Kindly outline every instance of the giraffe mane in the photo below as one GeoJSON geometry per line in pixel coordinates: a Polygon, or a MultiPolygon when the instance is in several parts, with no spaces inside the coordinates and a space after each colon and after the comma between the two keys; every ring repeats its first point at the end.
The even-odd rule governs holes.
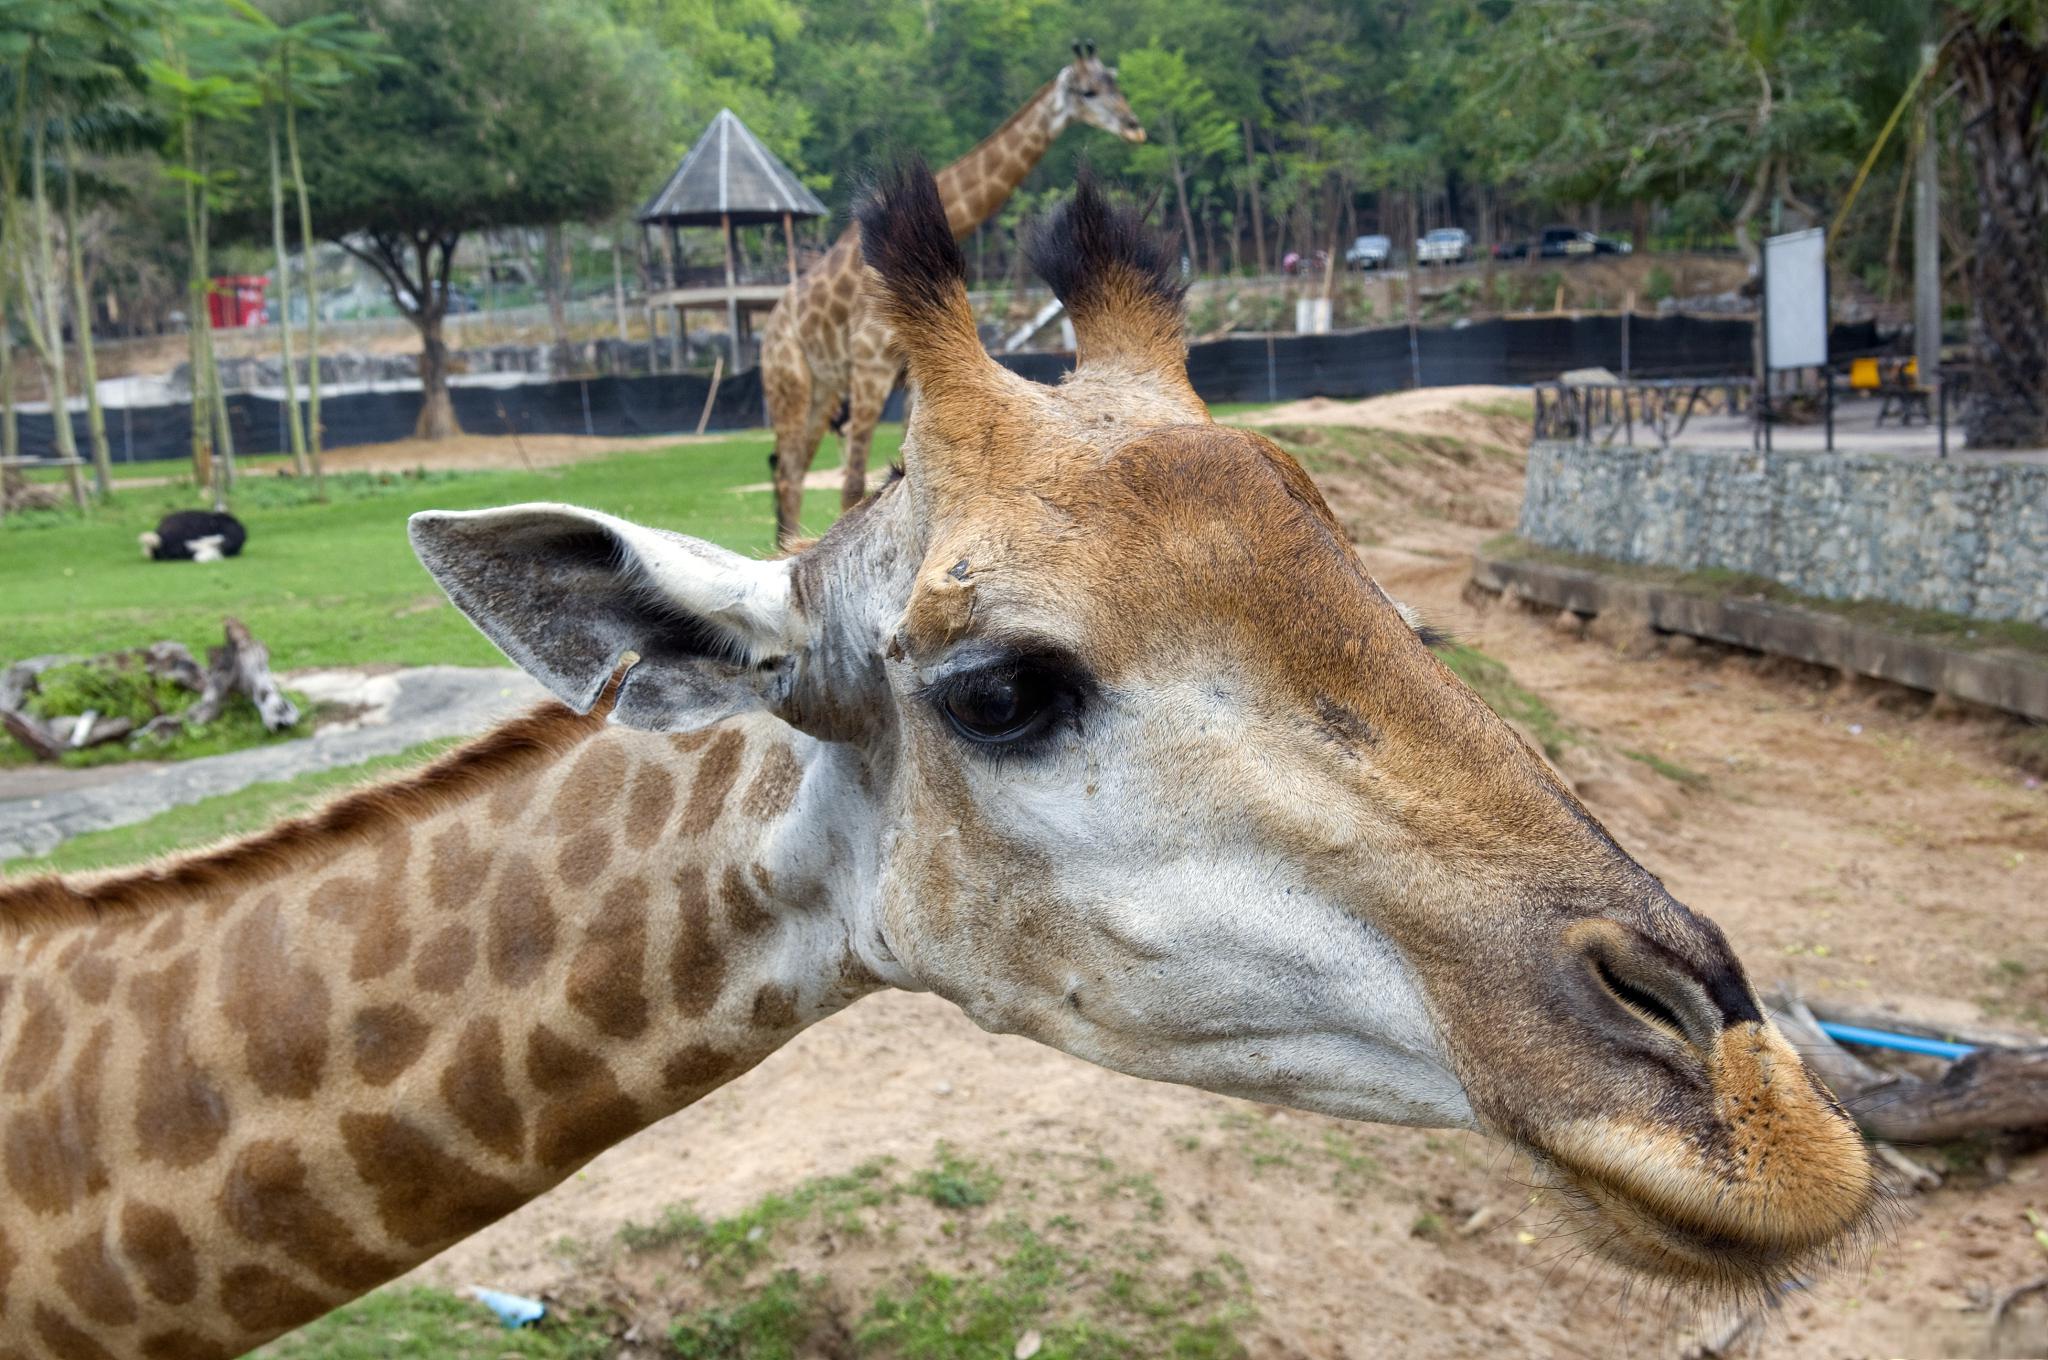
{"type": "Polygon", "coordinates": [[[112,923],[237,887],[255,875],[292,870],[355,843],[396,822],[413,821],[473,796],[503,777],[559,756],[604,728],[619,676],[615,676],[606,698],[584,715],[551,700],[447,753],[413,773],[345,792],[314,810],[204,850],[164,858],[139,869],[114,870],[74,883],[54,873],[11,884],[0,883],[0,941],[72,926],[112,923]]]}

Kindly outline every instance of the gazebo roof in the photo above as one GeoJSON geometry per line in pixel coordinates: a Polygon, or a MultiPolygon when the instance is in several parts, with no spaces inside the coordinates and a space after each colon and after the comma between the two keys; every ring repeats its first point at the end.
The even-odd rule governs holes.
{"type": "Polygon", "coordinates": [[[825,216],[826,206],[728,109],[722,109],[661,189],[638,211],[639,222],[687,226],[717,225],[728,215],[735,226],[779,221],[785,213],[795,219],[825,216]]]}

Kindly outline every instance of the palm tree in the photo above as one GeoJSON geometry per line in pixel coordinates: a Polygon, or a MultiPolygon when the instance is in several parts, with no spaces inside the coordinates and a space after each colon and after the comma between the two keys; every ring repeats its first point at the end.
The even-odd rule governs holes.
{"type": "Polygon", "coordinates": [[[2048,448],[2048,4],[2041,0],[1965,0],[1955,6],[1946,51],[1958,83],[1961,119],[1973,161],[1979,226],[1970,263],[1973,361],[1964,423],[1967,441],[1974,448],[2048,448]]]}

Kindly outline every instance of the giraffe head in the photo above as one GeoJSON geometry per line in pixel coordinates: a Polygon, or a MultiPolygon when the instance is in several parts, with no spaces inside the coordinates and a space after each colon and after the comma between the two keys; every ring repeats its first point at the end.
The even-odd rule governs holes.
{"type": "Polygon", "coordinates": [[[1078,41],[1073,44],[1074,61],[1061,69],[1055,85],[1055,114],[1061,123],[1078,121],[1111,133],[1127,142],[1144,143],[1147,134],[1116,84],[1116,70],[1099,60],[1093,41],[1078,41]]]}
{"type": "Polygon", "coordinates": [[[679,731],[763,707],[837,752],[817,834],[837,848],[849,948],[875,977],[944,994],[988,1029],[1021,1033],[1121,1071],[1359,1119],[1481,1129],[1530,1154],[1586,1238],[1629,1267],[1695,1284],[1760,1285],[1825,1252],[1871,1214],[1873,1178],[1857,1131],[1765,1016],[1726,938],[1626,855],[1537,755],[1443,665],[1365,570],[1311,480],[1261,435],[1214,425],[1186,380],[1179,294],[1168,256],[1137,221],[1086,186],[1038,232],[1032,258],[1071,311],[1079,367],[1054,389],[1015,377],[984,354],[962,286],[962,261],[928,174],[915,167],[862,209],[869,282],[920,386],[899,479],[794,556],[765,562],[584,510],[548,505],[415,518],[414,543],[458,604],[516,660],[573,707],[590,708],[629,652],[611,721],[679,731]]]}

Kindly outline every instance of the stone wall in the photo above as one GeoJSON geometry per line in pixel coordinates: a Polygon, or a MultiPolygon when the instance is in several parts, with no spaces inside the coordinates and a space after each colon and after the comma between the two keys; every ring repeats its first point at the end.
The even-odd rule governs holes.
{"type": "Polygon", "coordinates": [[[1532,445],[1519,533],[1538,545],[1620,561],[1692,570],[1718,568],[1769,578],[1803,594],[1835,599],[1881,599],[1915,608],[2048,625],[2048,465],[1978,456],[1940,460],[1849,454],[1600,447],[1548,439],[1532,445]]]}

